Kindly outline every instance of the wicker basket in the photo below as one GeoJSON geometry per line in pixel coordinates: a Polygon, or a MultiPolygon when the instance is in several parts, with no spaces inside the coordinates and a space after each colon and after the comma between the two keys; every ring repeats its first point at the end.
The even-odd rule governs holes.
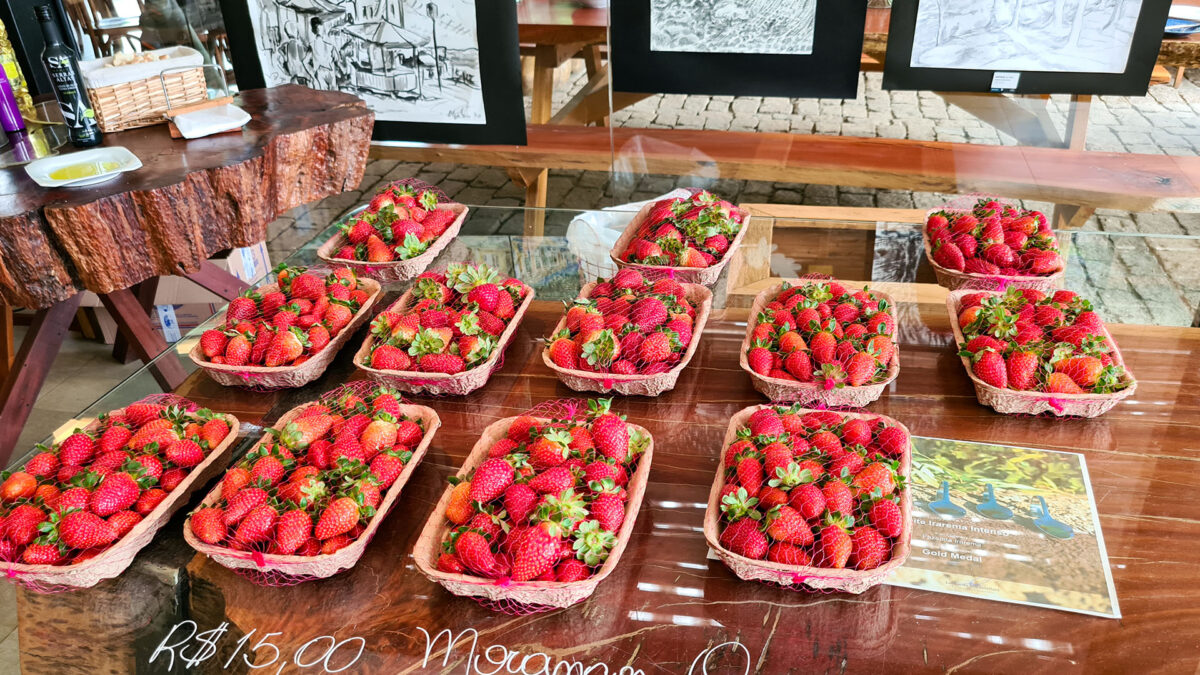
{"type": "MultiPolygon", "coordinates": [[[[131,564],[138,552],[148,544],[179,508],[187,504],[192,493],[223,472],[228,465],[230,450],[237,439],[239,420],[231,414],[221,414],[230,429],[224,440],[206,456],[162,502],[108,549],[95,557],[77,564],[61,566],[0,562],[0,571],[14,581],[36,589],[40,587],[90,587],[104,580],[118,576],[131,564]]],[[[87,426],[88,431],[99,427],[99,422],[95,421],[87,426]]],[[[125,409],[119,409],[112,414],[121,414],[125,409]]]]}
{"type": "Polygon", "coordinates": [[[101,131],[108,133],[148,126],[165,122],[169,106],[175,108],[208,100],[208,90],[201,54],[188,47],[171,47],[147,53],[154,55],[165,55],[167,59],[111,68],[112,57],[80,63],[89,96],[101,131]],[[118,73],[132,74],[136,79],[109,83],[112,79],[122,77],[118,73]]]}
{"type": "MultiPolygon", "coordinates": [[[[877,400],[887,386],[897,378],[900,370],[899,355],[899,345],[894,342],[894,353],[889,365],[886,378],[879,382],[861,386],[845,386],[826,390],[820,383],[793,381],[761,375],[750,368],[747,358],[754,328],[754,319],[763,308],[782,291],[784,281],[758,293],[750,311],[746,333],[740,349],[739,364],[751,377],[755,389],[773,401],[798,402],[804,405],[820,404],[835,408],[852,408],[863,407],[877,400]]],[[[892,316],[895,321],[895,301],[890,295],[873,289],[872,294],[887,302],[892,309],[892,316]]],[[[862,286],[837,282],[848,288],[862,289],[862,286]]],[[[802,283],[806,280],[793,280],[793,284],[802,283]]]]}
{"type": "Polygon", "coordinates": [[[618,268],[630,268],[656,279],[663,277],[672,278],[682,283],[697,284],[710,287],[715,284],[724,268],[742,242],[750,224],[750,213],[738,207],[744,217],[741,227],[721,259],[711,266],[706,268],[679,267],[666,265],[650,265],[639,263],[632,263],[621,260],[619,256],[636,236],[639,228],[653,208],[655,203],[651,202],[643,206],[630,222],[610,252],[610,258],[618,268]]]}
{"type": "MultiPolygon", "coordinates": [[[[695,354],[712,306],[712,291],[701,285],[684,283],[685,296],[696,308],[691,342],[680,361],[670,370],[664,373],[626,375],[610,373],[599,373],[562,368],[550,360],[547,348],[542,350],[543,361],[565,385],[576,391],[604,393],[613,392],[624,395],[656,396],[674,388],[680,374],[695,354]]],[[[577,299],[586,299],[597,282],[593,282],[583,286],[577,299]]],[[[552,331],[552,335],[565,329],[566,319],[565,314],[552,331]]]]}
{"type": "MultiPolygon", "coordinates": [[[[1126,368],[1122,381],[1129,385],[1118,392],[1099,394],[1053,394],[997,388],[982,381],[974,373],[968,357],[961,357],[963,366],[974,385],[978,401],[1002,414],[1023,414],[1034,415],[1049,413],[1060,416],[1093,418],[1103,414],[1136,391],[1137,383],[1130,371],[1126,368]]],[[[947,308],[956,346],[964,344],[965,338],[957,322],[963,296],[979,291],[960,290],[951,292],[947,300],[947,308]]],[[[1124,368],[1125,364],[1116,342],[1105,327],[1102,333],[1112,347],[1113,361],[1124,368]]]]}
{"type": "MultiPolygon", "coordinates": [[[[236,366],[225,364],[215,364],[205,359],[198,340],[189,353],[189,358],[200,368],[206,371],[211,378],[222,385],[270,388],[293,388],[302,386],[320,377],[342,347],[370,315],[371,308],[382,294],[381,284],[371,279],[359,278],[358,285],[369,294],[368,300],[361,306],[348,325],[320,351],[300,365],[272,367],[250,365],[236,366]]],[[[257,289],[262,294],[273,292],[278,289],[278,284],[270,284],[257,289]]],[[[219,324],[224,325],[223,314],[219,324]]]]}
{"type": "MultiPolygon", "coordinates": [[[[412,553],[418,568],[430,580],[440,584],[452,594],[496,601],[506,600],[526,605],[567,607],[582,601],[591,595],[599,583],[612,573],[631,537],[646,487],[653,453],[653,440],[648,431],[640,426],[629,424],[630,428],[647,436],[648,443],[628,484],[625,520],[618,535],[618,541],[601,567],[590,578],[576,582],[569,582],[493,580],[469,575],[442,572],[435,567],[440,553],[440,546],[450,528],[445,516],[453,488],[448,486],[426,523],[412,553]]],[[[515,416],[494,422],[486,428],[457,474],[461,479],[486,459],[491,445],[505,435],[515,416]]]]}
{"type": "MultiPolygon", "coordinates": [[[[374,380],[408,393],[425,393],[433,395],[465,395],[485,385],[493,372],[501,366],[505,352],[535,295],[534,289],[525,285],[525,297],[499,338],[497,346],[487,360],[475,367],[457,374],[433,373],[418,371],[403,371],[375,369],[365,364],[377,341],[374,335],[369,334],[353,358],[354,366],[365,372],[374,380]]],[[[413,305],[411,288],[386,310],[396,312],[404,310],[413,305]]]]}
{"type": "Polygon", "coordinates": [[[348,243],[345,233],[339,232],[320,246],[317,250],[317,257],[331,265],[349,267],[359,275],[383,282],[390,282],[410,280],[423,273],[439,254],[458,234],[470,208],[461,204],[452,203],[439,205],[440,209],[455,211],[458,215],[445,231],[430,244],[426,251],[410,259],[384,262],[371,262],[334,257],[337,251],[348,243]]]}
{"type": "MultiPolygon", "coordinates": [[[[901,427],[909,437],[910,442],[900,461],[900,473],[904,478],[901,500],[901,507],[904,529],[900,539],[895,542],[890,560],[879,567],[871,570],[838,569],[787,565],[764,560],[750,559],[727,550],[720,544],[721,492],[725,482],[724,465],[719,461],[704,519],[704,533],[709,546],[727,567],[741,579],[768,582],[788,587],[803,585],[815,590],[832,590],[859,593],[881,583],[905,562],[909,554],[912,527],[911,500],[909,481],[911,466],[911,435],[906,427],[890,417],[879,415],[852,413],[840,413],[844,418],[883,419],[887,425],[901,427]]],[[[754,412],[769,405],[759,405],[745,408],[733,416],[727,429],[722,449],[737,441],[737,430],[746,425],[754,412]]],[[[814,411],[800,410],[799,415],[814,411]]]]}
{"type": "MultiPolygon", "coordinates": [[[[355,565],[399,496],[403,488],[422,459],[441,423],[437,413],[429,407],[401,403],[401,414],[421,420],[424,436],[401,473],[387,491],[364,531],[354,542],[334,553],[314,556],[302,556],[266,554],[255,551],[241,551],[202,542],[192,533],[190,517],[184,524],[184,538],[195,550],[209,557],[222,566],[232,569],[243,569],[266,573],[273,572],[295,579],[313,579],[329,577],[355,565]]],[[[283,428],[312,403],[305,403],[287,412],[276,422],[276,428],[283,428]]],[[[222,485],[218,483],[202,502],[201,506],[208,506],[220,502],[222,485]]]]}
{"type": "Polygon", "coordinates": [[[960,272],[942,267],[934,261],[929,237],[923,229],[924,250],[930,265],[933,269],[939,285],[953,291],[961,289],[978,290],[1003,290],[1009,287],[1037,290],[1043,292],[1060,287],[1065,273],[1065,266],[1060,254],[1058,270],[1052,274],[1043,276],[1025,275],[1010,276],[960,272]]]}

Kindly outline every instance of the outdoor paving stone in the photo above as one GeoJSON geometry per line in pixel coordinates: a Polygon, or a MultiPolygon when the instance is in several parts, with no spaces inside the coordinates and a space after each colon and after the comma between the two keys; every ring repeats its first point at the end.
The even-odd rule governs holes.
{"type": "Polygon", "coordinates": [[[872,207],[876,205],[873,194],[869,193],[865,194],[861,193],[849,193],[839,191],[838,200],[839,205],[844,206],[867,207],[872,207]]]}
{"type": "Polygon", "coordinates": [[[759,107],[759,111],[763,113],[791,113],[793,109],[792,101],[790,99],[775,97],[764,97],[759,107]]]}
{"type": "Polygon", "coordinates": [[[1161,234],[1185,234],[1184,230],[1172,213],[1140,213],[1132,215],[1139,232],[1161,234]]]}
{"type": "Polygon", "coordinates": [[[807,204],[831,206],[838,204],[838,191],[836,186],[811,184],[804,187],[804,199],[803,203],[807,204]]]}
{"type": "Polygon", "coordinates": [[[781,189],[774,192],[771,199],[771,203],[790,204],[801,204],[806,203],[805,197],[803,192],[792,189],[781,189]]]}
{"type": "Polygon", "coordinates": [[[789,121],[785,120],[766,119],[759,121],[758,130],[764,132],[787,132],[791,130],[791,125],[789,121]]]}
{"type": "Polygon", "coordinates": [[[915,207],[912,193],[897,191],[880,191],[876,193],[876,203],[879,208],[896,208],[907,209],[915,207]]]}

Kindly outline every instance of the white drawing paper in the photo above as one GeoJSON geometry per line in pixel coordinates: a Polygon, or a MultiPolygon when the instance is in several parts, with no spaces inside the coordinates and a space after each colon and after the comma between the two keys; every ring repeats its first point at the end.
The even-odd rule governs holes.
{"type": "Polygon", "coordinates": [[[1125,71],[1143,0],[919,0],[910,67],[1047,72],[1098,73],[1121,73],[1125,71]]]}
{"type": "Polygon", "coordinates": [[[666,52],[785,54],[812,54],[817,0],[651,0],[651,50],[666,52]]]}
{"type": "Polygon", "coordinates": [[[266,85],[297,83],[317,89],[340,90],[363,98],[379,120],[409,122],[447,122],[463,124],[487,124],[479,73],[479,54],[474,0],[247,0],[256,40],[256,46],[266,85]]]}

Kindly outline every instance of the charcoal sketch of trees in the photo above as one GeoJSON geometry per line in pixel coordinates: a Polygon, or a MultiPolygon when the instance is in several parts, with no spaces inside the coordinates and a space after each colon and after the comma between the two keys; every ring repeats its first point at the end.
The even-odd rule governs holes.
{"type": "Polygon", "coordinates": [[[1030,71],[1118,73],[1124,72],[1143,0],[919,0],[911,67],[1030,71]]]}
{"type": "Polygon", "coordinates": [[[651,49],[655,51],[678,52],[783,54],[811,54],[812,50],[817,0],[651,0],[651,49]]]}

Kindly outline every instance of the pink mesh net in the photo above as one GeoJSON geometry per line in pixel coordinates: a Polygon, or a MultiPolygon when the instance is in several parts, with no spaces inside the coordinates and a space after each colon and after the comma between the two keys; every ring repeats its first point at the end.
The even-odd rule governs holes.
{"type": "Polygon", "coordinates": [[[409,178],[391,182],[378,190],[365,209],[348,216],[338,224],[347,237],[337,250],[331,251],[331,258],[338,259],[382,263],[415,258],[429,250],[437,239],[448,230],[457,217],[457,211],[443,207],[455,204],[441,189],[416,178],[409,178]]]}
{"type": "Polygon", "coordinates": [[[185,398],[171,394],[156,394],[106,414],[52,446],[39,445],[17,470],[4,472],[0,492],[5,497],[0,510],[0,566],[6,578],[39,593],[56,593],[91,584],[119,573],[150,540],[166,517],[170,494],[189,485],[189,477],[230,434],[228,422],[185,398]],[[87,572],[78,566],[88,561],[87,572]]]}
{"type": "Polygon", "coordinates": [[[943,269],[972,276],[970,287],[1002,290],[1015,280],[1026,277],[1049,277],[1059,275],[1065,267],[1055,236],[1045,215],[1040,212],[1020,208],[986,196],[969,199],[960,198],[928,214],[925,229],[925,235],[931,258],[935,265],[943,269]]]}
{"type": "Polygon", "coordinates": [[[516,615],[544,612],[584,600],[594,587],[593,578],[621,543],[618,538],[627,518],[631,493],[640,495],[645,483],[633,480],[649,440],[610,409],[611,400],[560,399],[542,403],[502,425],[490,427],[482,440],[487,454],[473,455],[471,469],[463,481],[451,480],[455,487],[446,510],[435,567],[439,572],[475,578],[468,583],[439,578],[451,591],[473,597],[484,607],[516,615]],[[580,594],[573,587],[586,588],[580,594]]]}
{"type": "Polygon", "coordinates": [[[398,495],[412,465],[424,451],[434,415],[428,408],[410,405],[396,390],[366,381],[352,381],[324,394],[318,400],[287,412],[251,451],[226,473],[219,485],[189,517],[186,535],[195,548],[256,583],[272,586],[292,585],[334,574],[355,564],[398,495]]]}
{"type": "MultiPolygon", "coordinates": [[[[569,305],[565,315],[547,339],[546,358],[561,373],[569,370],[569,377],[598,382],[604,391],[631,377],[663,375],[674,370],[689,358],[700,335],[711,301],[711,293],[702,287],[675,281],[672,269],[648,274],[626,267],[609,279],[601,278],[583,288],[579,298],[569,305]]],[[[621,393],[658,393],[637,391],[621,393]]]]}
{"type": "Polygon", "coordinates": [[[273,271],[274,283],[245,292],[227,306],[223,326],[203,331],[200,340],[200,358],[206,363],[246,369],[235,371],[235,384],[252,390],[268,391],[295,384],[280,384],[279,370],[262,370],[299,366],[314,358],[350,327],[355,316],[372,295],[360,283],[354,272],[346,268],[314,268],[292,267],[282,264],[273,271]]]}
{"type": "Polygon", "coordinates": [[[667,199],[655,203],[648,211],[645,218],[638,226],[635,234],[618,256],[622,261],[650,265],[665,265],[692,268],[705,268],[713,266],[722,260],[737,236],[746,217],[743,210],[705,190],[693,189],[691,197],[667,199]]]}
{"type": "Polygon", "coordinates": [[[905,500],[909,438],[906,430],[877,415],[804,410],[798,406],[769,405],[746,415],[723,451],[718,531],[721,548],[740,557],[726,560],[739,576],[795,590],[856,590],[854,575],[866,575],[887,567],[911,526],[905,500]]]}
{"type": "Polygon", "coordinates": [[[1021,402],[1030,403],[1023,412],[1057,417],[1090,416],[1095,411],[1090,402],[1079,395],[1096,394],[1094,403],[1102,406],[1106,397],[1123,395],[1135,384],[1126,370],[1119,349],[1109,334],[1103,321],[1086,299],[1071,291],[1059,290],[1047,294],[1037,290],[1011,288],[1004,292],[959,293],[955,298],[952,320],[956,321],[961,334],[960,353],[975,380],[1002,392],[998,404],[1014,403],[1012,412],[1023,413],[1021,402]]]}
{"type": "Polygon", "coordinates": [[[813,406],[848,409],[861,406],[837,404],[844,396],[833,396],[834,390],[864,388],[894,379],[898,366],[895,309],[890,297],[872,290],[849,287],[825,275],[807,275],[793,285],[785,282],[774,296],[756,301],[750,323],[746,357],[748,367],[755,373],[781,383],[771,398],[783,400],[818,397],[813,406]],[[819,390],[829,394],[830,402],[823,401],[812,389],[787,391],[787,382],[818,385],[819,390]]]}
{"type": "Polygon", "coordinates": [[[492,372],[501,366],[504,351],[532,296],[532,289],[519,280],[501,275],[496,269],[484,264],[465,262],[453,263],[442,269],[422,273],[410,290],[372,321],[370,342],[362,362],[373,370],[372,376],[407,391],[434,394],[460,395],[483,385],[492,372]]]}

